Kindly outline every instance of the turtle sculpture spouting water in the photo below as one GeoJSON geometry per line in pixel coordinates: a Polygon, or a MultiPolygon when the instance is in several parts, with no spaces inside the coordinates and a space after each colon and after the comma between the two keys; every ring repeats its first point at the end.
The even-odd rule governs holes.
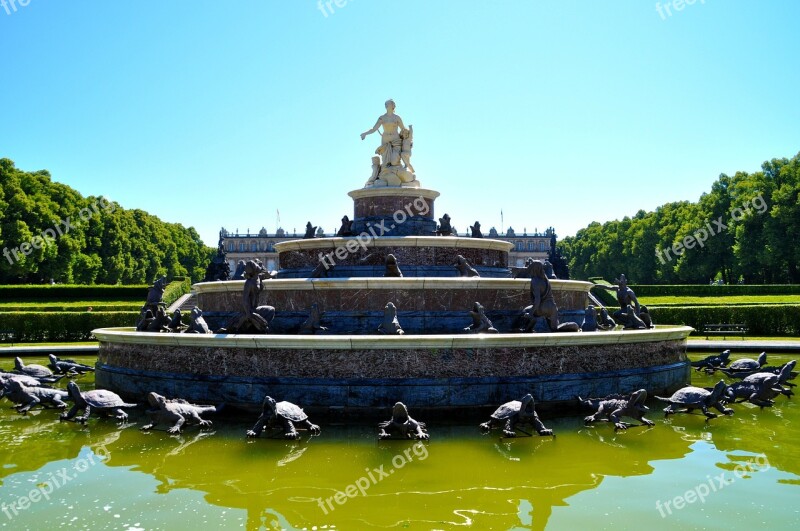
{"type": "Polygon", "coordinates": [[[696,409],[700,409],[707,418],[716,418],[718,415],[708,410],[712,407],[727,415],[733,415],[733,410],[723,406],[721,402],[724,397],[725,390],[727,386],[724,380],[720,380],[713,389],[701,388],[692,386],[688,386],[678,390],[670,398],[665,398],[656,396],[656,398],[670,404],[664,409],[665,417],[683,410],[689,413],[696,409]]]}
{"type": "Polygon", "coordinates": [[[719,369],[722,373],[729,377],[747,376],[754,373],[759,372],[761,367],[767,363],[767,356],[766,352],[762,352],[756,360],[748,358],[743,358],[733,361],[727,369],[719,369]]]}
{"type": "Polygon", "coordinates": [[[646,389],[640,389],[628,395],[614,394],[602,398],[578,399],[583,405],[591,408],[597,412],[593,415],[585,417],[584,422],[588,425],[597,421],[606,420],[613,423],[616,430],[626,430],[630,425],[621,421],[621,417],[625,416],[633,418],[648,426],[655,426],[654,422],[643,417],[649,409],[645,404],[647,397],[646,389]]]}
{"type": "Polygon", "coordinates": [[[63,401],[69,399],[67,392],[61,389],[57,389],[42,387],[29,387],[17,380],[9,380],[5,387],[5,394],[10,401],[16,404],[16,408],[18,412],[24,415],[33,407],[40,405],[46,408],[51,405],[60,409],[64,409],[68,405],[63,401]]]}
{"type": "Polygon", "coordinates": [[[117,394],[107,390],[102,389],[98,389],[82,392],[77,384],[73,380],[67,385],[67,390],[74,403],[73,407],[68,412],[61,415],[61,420],[70,420],[74,418],[76,422],[84,424],[93,410],[104,414],[112,413],[118,421],[123,422],[128,418],[127,413],[121,408],[127,408],[136,407],[136,404],[126,403],[117,394]],[[84,411],[83,415],[79,417],[74,417],[80,409],[84,411]]]}
{"type": "Polygon", "coordinates": [[[726,350],[717,355],[711,355],[701,360],[691,362],[691,366],[695,368],[698,372],[702,370],[709,374],[713,374],[717,370],[726,367],[729,362],[730,350],[726,350]]]}
{"type": "Polygon", "coordinates": [[[172,424],[166,431],[171,434],[179,434],[183,425],[187,424],[198,424],[201,428],[210,427],[213,423],[200,417],[204,414],[217,413],[222,409],[222,405],[218,406],[208,406],[192,404],[182,399],[167,399],[158,393],[150,392],[146,398],[152,409],[147,411],[151,422],[140,429],[148,431],[160,423],[172,424]]]}
{"type": "Polygon", "coordinates": [[[791,387],[795,387],[797,385],[788,381],[797,378],[798,373],[794,371],[797,363],[797,360],[792,360],[779,367],[771,366],[765,366],[760,368],[758,372],[761,373],[768,372],[779,376],[779,384],[791,387]]]}
{"type": "Polygon", "coordinates": [[[282,429],[286,439],[298,439],[299,435],[295,427],[295,422],[303,426],[313,435],[319,435],[321,431],[319,426],[311,423],[303,409],[293,403],[286,401],[277,402],[269,396],[266,396],[264,400],[261,415],[252,429],[247,431],[247,437],[258,437],[264,429],[266,427],[271,429],[278,428],[282,429]]]}
{"type": "Polygon", "coordinates": [[[393,407],[391,419],[378,424],[379,430],[378,439],[390,439],[394,438],[405,439],[428,440],[429,436],[424,423],[417,421],[410,417],[407,407],[401,402],[397,402],[393,407]]]}
{"type": "Polygon", "coordinates": [[[73,360],[67,359],[61,359],[53,354],[48,355],[50,361],[49,366],[56,374],[61,374],[69,376],[81,375],[87,372],[92,372],[96,371],[93,367],[79,363],[73,360]]]}
{"type": "Polygon", "coordinates": [[[535,410],[535,401],[531,394],[527,394],[519,401],[510,401],[498,407],[491,416],[490,420],[480,425],[480,429],[484,432],[488,432],[492,429],[502,425],[504,436],[512,438],[517,436],[516,431],[519,425],[531,425],[539,436],[554,435],[553,430],[547,429],[539,418],[535,410]]]}
{"type": "Polygon", "coordinates": [[[47,367],[37,364],[24,364],[21,358],[17,357],[15,359],[15,367],[14,372],[18,374],[29,376],[35,378],[41,382],[46,383],[53,383],[63,378],[63,375],[54,375],[52,371],[47,367]]]}
{"type": "Polygon", "coordinates": [[[725,398],[730,402],[734,402],[739,398],[738,402],[743,402],[747,401],[762,408],[765,407],[770,407],[774,405],[774,398],[783,393],[792,392],[785,389],[778,383],[779,376],[769,373],[757,373],[747,377],[740,382],[735,383],[725,389],[725,398]]]}

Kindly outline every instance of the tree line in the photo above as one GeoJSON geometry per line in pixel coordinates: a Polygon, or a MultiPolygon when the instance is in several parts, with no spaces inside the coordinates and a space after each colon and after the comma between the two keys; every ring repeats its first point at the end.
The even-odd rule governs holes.
{"type": "Polygon", "coordinates": [[[761,171],[752,173],[738,172],[732,176],[721,174],[708,193],[704,193],[697,202],[683,201],[663,204],[653,212],[638,211],[634,216],[603,223],[594,222],[576,234],[561,241],[561,250],[567,261],[573,278],[603,277],[610,280],[623,273],[633,282],[640,284],[680,284],[705,283],[718,278],[727,283],[800,283],[800,153],[791,159],[773,159],[762,164],[761,171]]]}
{"type": "Polygon", "coordinates": [[[142,284],[161,276],[187,276],[200,280],[215,249],[205,246],[194,228],[175,223],[167,223],[140,209],[125,209],[103,197],[85,197],[67,185],[52,181],[49,171],[26,172],[16,168],[13,161],[3,157],[0,161],[0,245],[3,255],[0,259],[0,284],[16,284],[54,282],[69,284],[142,284]]]}

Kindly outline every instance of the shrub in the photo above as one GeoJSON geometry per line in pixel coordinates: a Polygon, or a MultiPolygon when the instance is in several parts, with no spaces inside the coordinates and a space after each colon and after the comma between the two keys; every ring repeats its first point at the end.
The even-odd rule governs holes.
{"type": "Polygon", "coordinates": [[[139,315],[139,311],[99,312],[8,312],[0,313],[0,330],[13,330],[15,334],[15,342],[45,342],[86,341],[91,339],[91,331],[97,328],[134,326],[139,315]]]}
{"type": "Polygon", "coordinates": [[[0,285],[0,300],[7,301],[46,301],[51,302],[58,301],[91,300],[99,301],[103,300],[110,301],[144,301],[146,298],[148,286],[144,285],[121,286],[97,285],[0,285]]]}
{"type": "MultiPolygon", "coordinates": [[[[168,284],[162,298],[167,307],[174,303],[179,298],[183,295],[189,293],[191,289],[191,279],[187,277],[176,277],[173,281],[168,284]]],[[[143,303],[147,299],[143,299],[143,303]]]]}

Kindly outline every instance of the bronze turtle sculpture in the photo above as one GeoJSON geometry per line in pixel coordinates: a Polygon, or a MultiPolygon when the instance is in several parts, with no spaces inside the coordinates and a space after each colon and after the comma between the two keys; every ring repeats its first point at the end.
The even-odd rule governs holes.
{"type": "Polygon", "coordinates": [[[779,376],[769,373],[757,373],[747,377],[740,382],[735,383],[725,389],[725,398],[730,402],[736,402],[738,398],[739,403],[747,401],[762,408],[766,407],[770,407],[774,405],[774,398],[781,394],[792,393],[779,385],[779,376]]]}
{"type": "Polygon", "coordinates": [[[539,436],[554,435],[553,430],[547,429],[539,418],[535,410],[535,401],[531,394],[527,394],[519,401],[510,401],[498,407],[490,416],[490,420],[480,425],[480,429],[485,432],[489,432],[493,428],[503,425],[503,433],[505,437],[516,437],[516,431],[519,425],[531,425],[539,436]]]}
{"type": "Polygon", "coordinates": [[[756,360],[748,358],[743,358],[733,361],[727,369],[720,369],[721,372],[727,376],[731,377],[735,377],[738,375],[742,375],[746,376],[760,371],[760,368],[766,364],[767,360],[767,356],[766,352],[762,352],[756,360]]]}
{"type": "Polygon", "coordinates": [[[150,392],[146,398],[152,409],[147,411],[151,421],[148,425],[142,426],[141,430],[150,430],[161,422],[173,425],[166,431],[171,434],[179,434],[183,425],[188,424],[198,424],[201,428],[210,427],[213,423],[200,417],[204,414],[219,412],[223,406],[205,406],[192,404],[182,399],[168,399],[158,393],[150,392]]]}
{"type": "Polygon", "coordinates": [[[723,406],[721,402],[724,398],[724,394],[727,386],[722,379],[712,389],[687,386],[677,391],[669,398],[665,398],[656,396],[656,398],[670,404],[664,409],[665,417],[678,412],[684,408],[687,413],[691,412],[695,409],[700,409],[707,418],[716,418],[718,415],[707,410],[712,407],[727,415],[733,415],[733,410],[723,406]]]}
{"type": "Polygon", "coordinates": [[[579,401],[584,405],[590,407],[597,412],[593,415],[585,417],[584,421],[587,425],[600,420],[606,420],[613,423],[616,430],[626,430],[630,425],[621,421],[621,417],[625,416],[633,418],[648,426],[655,426],[654,422],[643,417],[649,409],[645,404],[647,397],[646,389],[640,389],[628,395],[613,394],[600,399],[591,399],[584,400],[578,397],[579,401]]]}
{"type": "Polygon", "coordinates": [[[378,435],[379,439],[390,439],[395,438],[406,439],[429,440],[429,435],[426,430],[426,425],[410,417],[407,407],[401,402],[397,402],[393,407],[391,419],[377,424],[380,430],[378,435]]]}
{"type": "Polygon", "coordinates": [[[14,372],[18,374],[29,376],[35,378],[41,382],[51,383],[56,382],[64,376],[62,375],[56,375],[47,367],[37,364],[24,364],[20,357],[15,357],[15,367],[14,372]]]}
{"type": "Polygon", "coordinates": [[[264,400],[261,415],[252,429],[247,431],[247,437],[258,437],[266,426],[272,429],[277,427],[283,430],[284,438],[289,439],[298,439],[299,435],[295,427],[295,422],[303,425],[313,435],[319,435],[321,431],[319,426],[311,423],[303,409],[293,403],[286,401],[277,402],[269,396],[266,396],[264,400]]]}
{"type": "Polygon", "coordinates": [[[779,384],[794,387],[797,385],[788,381],[797,378],[798,373],[794,370],[797,364],[797,360],[792,360],[779,367],[762,367],[758,372],[769,372],[779,376],[779,384]]]}
{"type": "Polygon", "coordinates": [[[113,414],[117,420],[122,422],[128,419],[128,415],[122,408],[127,408],[136,407],[136,404],[126,403],[117,394],[107,390],[102,389],[98,389],[82,392],[76,382],[72,381],[67,385],[67,390],[74,403],[69,412],[62,414],[60,420],[70,420],[74,418],[76,422],[84,424],[89,417],[92,411],[97,411],[104,414],[109,413],[113,414]],[[79,417],[74,417],[79,410],[84,410],[84,414],[79,417]]]}
{"type": "Polygon", "coordinates": [[[18,412],[24,415],[32,408],[38,405],[47,408],[51,405],[60,409],[64,409],[68,405],[63,401],[69,399],[68,394],[65,390],[45,387],[30,387],[17,380],[9,380],[5,388],[5,395],[12,403],[16,404],[16,408],[18,412]]]}

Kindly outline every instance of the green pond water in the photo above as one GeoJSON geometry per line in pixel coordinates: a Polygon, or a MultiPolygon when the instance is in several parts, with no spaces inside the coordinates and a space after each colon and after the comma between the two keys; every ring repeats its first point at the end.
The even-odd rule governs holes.
{"type": "MultiPolygon", "coordinates": [[[[292,441],[244,438],[255,417],[217,418],[213,430],[186,429],[181,436],[170,436],[164,431],[140,432],[146,420],[143,409],[133,410],[128,423],[119,427],[113,419],[91,418],[86,426],[58,420],[57,410],[37,410],[25,417],[15,413],[4,399],[0,413],[0,526],[10,529],[213,529],[364,530],[368,529],[515,530],[544,529],[796,529],[800,524],[800,411],[797,400],[779,396],[775,407],[762,410],[748,404],[735,404],[735,415],[706,421],[700,414],[674,416],[664,421],[661,402],[650,401],[655,428],[635,427],[617,434],[605,423],[586,428],[580,416],[545,419],[558,436],[501,439],[497,432],[484,437],[475,425],[433,425],[431,442],[377,441],[375,425],[322,425],[322,436],[292,441]]],[[[713,385],[715,378],[694,374],[694,385],[713,385]]],[[[790,356],[769,356],[771,366],[790,360],[790,356]]],[[[93,386],[92,376],[77,379],[85,390],[93,386]]],[[[10,369],[13,360],[1,359],[0,365],[10,369]]]]}

